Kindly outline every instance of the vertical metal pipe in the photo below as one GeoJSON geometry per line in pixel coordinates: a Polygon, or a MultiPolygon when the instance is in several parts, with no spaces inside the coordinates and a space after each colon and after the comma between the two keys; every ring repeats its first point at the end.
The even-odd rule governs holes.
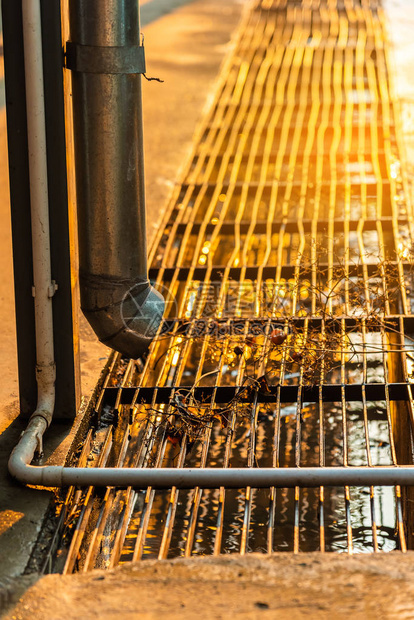
{"type": "Polygon", "coordinates": [[[55,398],[55,373],[52,300],[55,291],[55,286],[51,278],[48,188],[46,145],[46,132],[44,98],[40,0],[23,0],[22,4],[27,113],[27,120],[30,190],[32,238],[33,268],[36,344],[36,373],[38,388],[38,401],[37,408],[33,416],[42,416],[49,424],[53,414],[55,398]]]}
{"type": "Polygon", "coordinates": [[[83,312],[102,342],[130,357],[138,357],[146,350],[160,323],[164,307],[163,298],[149,285],[147,267],[141,83],[140,72],[123,72],[122,66],[105,68],[109,55],[115,51],[121,58],[140,47],[139,5],[138,0],[70,0],[70,25],[72,49],[80,53],[88,51],[93,61],[100,61],[100,69],[94,64],[72,67],[73,103],[79,238],[81,304],[83,312]]]}

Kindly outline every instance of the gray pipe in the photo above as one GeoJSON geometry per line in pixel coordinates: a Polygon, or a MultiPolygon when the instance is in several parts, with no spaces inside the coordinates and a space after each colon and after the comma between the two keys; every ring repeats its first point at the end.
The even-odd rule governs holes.
{"type": "Polygon", "coordinates": [[[268,488],[273,487],[285,488],[299,486],[306,488],[324,486],[375,486],[414,485],[414,466],[395,467],[381,466],[373,468],[367,467],[283,468],[231,468],[227,469],[211,468],[178,469],[174,468],[147,469],[141,468],[73,468],[54,466],[34,466],[30,465],[46,425],[44,420],[37,418],[32,420],[12,453],[9,462],[9,472],[23,483],[51,487],[70,486],[109,486],[126,487],[130,486],[140,489],[150,486],[156,489],[165,489],[174,486],[181,489],[188,489],[198,486],[205,489],[223,486],[227,488],[244,488],[248,486],[255,488],[268,488]]]}
{"type": "Polygon", "coordinates": [[[147,265],[141,89],[141,72],[145,71],[143,49],[140,44],[139,3],[135,0],[69,0],[71,42],[67,44],[67,65],[72,71],[74,134],[78,214],[81,308],[101,342],[131,358],[139,357],[148,347],[161,321],[164,308],[164,298],[149,284],[147,265]]]}

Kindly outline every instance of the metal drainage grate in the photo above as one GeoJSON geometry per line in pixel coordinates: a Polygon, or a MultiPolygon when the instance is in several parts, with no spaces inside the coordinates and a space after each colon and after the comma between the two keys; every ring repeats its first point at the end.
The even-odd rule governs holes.
{"type": "MultiPolygon", "coordinates": [[[[411,313],[413,220],[398,142],[399,128],[390,87],[383,13],[379,1],[254,1],[241,26],[236,46],[224,69],[214,103],[198,133],[191,162],[175,191],[166,220],[151,251],[151,277],[169,298],[164,324],[144,362],[114,357],[97,405],[98,430],[87,438],[79,462],[97,466],[260,468],[336,467],[411,464],[413,411],[412,390],[414,322],[411,313]]],[[[398,487],[325,487],[164,490],[107,489],[103,497],[92,487],[86,493],[70,488],[62,513],[68,543],[61,546],[60,557],[64,572],[114,565],[130,560],[253,551],[384,551],[411,546],[410,490],[398,487]]]]}

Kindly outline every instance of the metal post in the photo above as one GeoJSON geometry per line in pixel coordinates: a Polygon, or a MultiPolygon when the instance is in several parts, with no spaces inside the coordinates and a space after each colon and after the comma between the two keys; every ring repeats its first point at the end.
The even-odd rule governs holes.
{"type": "MultiPolygon", "coordinates": [[[[66,153],[63,96],[63,77],[60,3],[41,0],[44,93],[46,116],[46,135],[52,276],[59,288],[53,300],[55,358],[57,367],[56,386],[56,419],[73,420],[80,402],[79,365],[76,324],[73,320],[71,267],[66,172],[66,153]]],[[[22,12],[22,3],[15,0],[2,0],[2,7],[7,120],[14,270],[20,404],[20,410],[26,416],[32,413],[37,404],[35,320],[32,292],[33,280],[33,268],[31,244],[30,201],[27,132],[22,12]]]]}

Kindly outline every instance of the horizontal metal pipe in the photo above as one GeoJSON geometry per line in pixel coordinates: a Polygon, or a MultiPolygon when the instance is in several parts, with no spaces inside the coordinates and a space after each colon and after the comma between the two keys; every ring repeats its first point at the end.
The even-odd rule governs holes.
{"type": "Polygon", "coordinates": [[[392,486],[397,485],[414,486],[414,466],[342,467],[274,468],[159,468],[155,469],[137,468],[75,468],[56,466],[36,466],[30,465],[36,452],[41,452],[42,437],[47,427],[46,420],[37,416],[31,420],[9,459],[9,472],[22,483],[52,487],[63,487],[73,485],[82,487],[91,485],[101,487],[111,486],[144,489],[149,486],[155,489],[166,489],[174,486],[180,489],[190,489],[198,486],[206,489],[222,487],[238,489],[246,487],[261,488],[279,487],[278,488],[333,486],[392,486]]]}
{"type": "Polygon", "coordinates": [[[217,468],[191,469],[166,468],[160,469],[130,468],[72,468],[51,466],[39,467],[28,465],[14,452],[10,460],[9,469],[19,480],[28,484],[38,484],[49,487],[70,486],[104,486],[131,487],[142,489],[150,486],[156,489],[165,489],[174,486],[181,489],[189,489],[197,486],[207,489],[220,487],[233,488],[243,488],[249,486],[255,488],[268,488],[272,487],[287,488],[298,486],[306,488],[324,486],[375,486],[414,485],[414,466],[394,467],[342,467],[312,468],[239,468],[221,469],[217,468]]]}
{"type": "Polygon", "coordinates": [[[36,353],[36,377],[38,389],[37,406],[32,418],[43,418],[46,423],[45,429],[51,423],[55,402],[55,383],[56,371],[54,357],[53,316],[52,300],[57,286],[52,282],[50,248],[48,182],[47,166],[46,125],[44,95],[41,14],[40,0],[23,0],[22,5],[25,69],[25,77],[30,189],[33,268],[33,288],[35,315],[36,353]]]}

